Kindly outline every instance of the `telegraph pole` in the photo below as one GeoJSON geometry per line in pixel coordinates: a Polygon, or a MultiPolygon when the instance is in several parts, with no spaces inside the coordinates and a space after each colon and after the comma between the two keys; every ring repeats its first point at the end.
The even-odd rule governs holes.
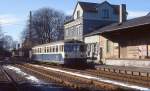
{"type": "Polygon", "coordinates": [[[30,47],[32,47],[32,41],[33,43],[32,38],[32,11],[30,11],[29,20],[29,37],[30,47]]]}

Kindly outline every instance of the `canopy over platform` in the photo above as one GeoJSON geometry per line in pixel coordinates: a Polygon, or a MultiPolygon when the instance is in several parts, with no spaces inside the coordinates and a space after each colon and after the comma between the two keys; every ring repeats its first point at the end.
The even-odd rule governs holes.
{"type": "Polygon", "coordinates": [[[150,42],[150,16],[146,15],[148,16],[138,17],[140,18],[135,18],[119,24],[120,23],[115,23],[102,28],[98,30],[87,35],[88,36],[99,34],[100,34],[105,37],[114,42],[120,43],[122,46],[122,44],[129,45],[147,44],[149,44],[150,42]],[[142,42],[139,42],[140,41],[142,42]]]}

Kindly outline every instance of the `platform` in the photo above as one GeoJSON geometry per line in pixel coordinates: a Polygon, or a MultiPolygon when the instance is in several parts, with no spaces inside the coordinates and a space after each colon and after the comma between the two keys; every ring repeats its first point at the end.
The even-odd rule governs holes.
{"type": "Polygon", "coordinates": [[[110,65],[112,66],[108,65],[98,65],[94,67],[98,70],[102,70],[103,71],[116,73],[125,74],[137,76],[150,77],[150,68],[136,67],[132,67],[118,66],[114,66],[110,65]]]}
{"type": "Polygon", "coordinates": [[[137,67],[150,68],[150,59],[106,59],[104,63],[104,64],[108,65],[121,66],[133,67],[137,67]]]}

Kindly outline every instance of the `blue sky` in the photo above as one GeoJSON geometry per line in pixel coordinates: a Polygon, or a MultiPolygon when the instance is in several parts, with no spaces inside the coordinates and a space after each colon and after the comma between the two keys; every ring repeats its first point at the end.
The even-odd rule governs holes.
{"type": "MultiPolygon", "coordinates": [[[[67,14],[72,14],[74,8],[78,0],[1,0],[0,5],[0,21],[3,31],[6,34],[11,35],[14,39],[15,40],[20,40],[21,35],[21,31],[23,31],[25,27],[26,23],[29,13],[30,10],[34,11],[40,8],[44,7],[48,7],[56,9],[62,11],[67,14]]],[[[150,12],[150,0],[107,0],[108,1],[112,4],[121,4],[123,3],[127,5],[127,9],[129,14],[128,18],[132,18],[142,16],[149,12],[150,12]]],[[[99,3],[106,0],[80,0],[80,1],[84,1],[95,2],[99,3]]]]}

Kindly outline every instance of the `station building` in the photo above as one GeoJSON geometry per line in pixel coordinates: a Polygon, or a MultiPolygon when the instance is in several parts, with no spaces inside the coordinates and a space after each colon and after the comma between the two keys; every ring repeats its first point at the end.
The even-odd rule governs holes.
{"type": "Polygon", "coordinates": [[[64,24],[64,31],[65,29],[64,35],[64,39],[66,40],[71,39],[83,41],[87,44],[87,53],[88,61],[93,61],[99,63],[101,58],[100,52],[101,48],[100,50],[99,40],[100,40],[99,36],[94,36],[83,38],[90,33],[94,32],[94,31],[107,25],[109,25],[113,23],[119,22],[120,18],[120,14],[121,12],[122,21],[126,21],[127,17],[126,5],[125,4],[117,5],[110,4],[109,2],[105,1],[101,3],[82,2],[78,2],[74,10],[72,17],[72,19],[68,21],[64,24]],[[120,13],[120,9],[122,10],[120,13]]]}
{"type": "MultiPolygon", "coordinates": [[[[64,33],[64,38],[65,40],[69,39],[73,39],[83,41],[83,36],[94,31],[95,30],[105,26],[119,21],[119,5],[113,5],[106,1],[105,1],[101,3],[82,2],[79,1],[76,6],[73,13],[72,17],[73,18],[68,21],[65,22],[64,27],[65,32],[64,33]]],[[[124,4],[122,4],[123,12],[123,17],[122,15],[124,22],[126,19],[126,5],[124,4]]]]}
{"type": "Polygon", "coordinates": [[[101,52],[101,59],[104,64],[109,65],[127,66],[146,67],[150,67],[150,34],[150,18],[149,13],[148,15],[141,17],[136,18],[128,20],[124,22],[115,23],[104,27],[99,29],[100,30],[95,31],[92,33],[88,34],[85,38],[86,39],[90,37],[97,36],[99,36],[99,44],[102,51],[101,52]]]}

